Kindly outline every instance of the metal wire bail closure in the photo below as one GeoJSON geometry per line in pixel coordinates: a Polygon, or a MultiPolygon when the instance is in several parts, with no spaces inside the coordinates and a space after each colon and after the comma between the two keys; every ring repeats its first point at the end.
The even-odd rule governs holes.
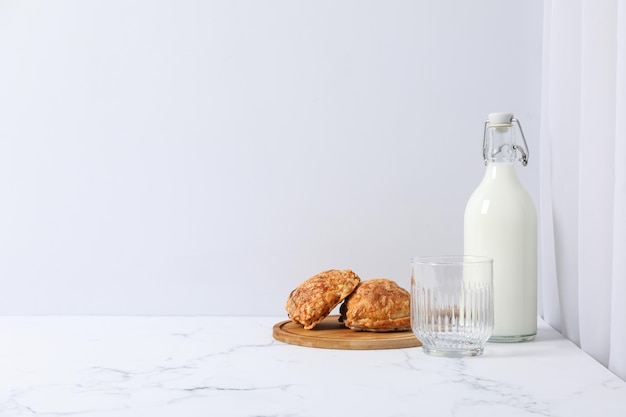
{"type": "MultiPolygon", "coordinates": [[[[511,118],[510,122],[517,125],[524,143],[523,147],[517,144],[513,145],[513,150],[521,152],[521,157],[519,160],[523,166],[527,166],[529,157],[529,150],[522,127],[518,119],[511,118]]],[[[484,121],[483,136],[483,154],[484,164],[487,165],[487,139],[486,135],[487,131],[487,127],[489,124],[489,120],[484,121]]]]}
{"type": "Polygon", "coordinates": [[[522,138],[524,143],[524,148],[523,148],[518,145],[514,145],[514,149],[517,151],[518,149],[522,155],[520,159],[519,159],[521,162],[523,166],[527,166],[528,161],[529,157],[529,150],[523,131],[522,127],[518,119],[513,118],[512,117],[511,122],[517,124],[518,127],[522,138]]]}

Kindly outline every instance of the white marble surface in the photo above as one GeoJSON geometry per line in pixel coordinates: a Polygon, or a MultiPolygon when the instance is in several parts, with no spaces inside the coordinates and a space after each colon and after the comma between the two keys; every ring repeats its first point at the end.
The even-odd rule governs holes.
{"type": "Polygon", "coordinates": [[[541,321],[536,341],[522,344],[488,344],[483,357],[460,359],[431,358],[419,348],[371,351],[350,351],[308,348],[289,345],[272,339],[272,326],[282,317],[2,317],[0,321],[2,332],[0,347],[0,416],[94,416],[239,416],[246,417],[341,416],[367,416],[386,417],[427,415],[434,416],[626,416],[626,384],[541,321]]]}

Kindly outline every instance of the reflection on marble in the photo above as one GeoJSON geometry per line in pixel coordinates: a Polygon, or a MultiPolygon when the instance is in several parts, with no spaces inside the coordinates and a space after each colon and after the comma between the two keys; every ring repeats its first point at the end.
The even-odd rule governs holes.
{"type": "Polygon", "coordinates": [[[285,344],[272,339],[272,324],[285,319],[278,317],[0,317],[3,341],[0,345],[0,416],[87,416],[186,416],[281,417],[302,416],[415,416],[426,412],[434,416],[626,416],[626,384],[541,321],[536,341],[522,344],[487,344],[484,355],[476,358],[452,359],[427,357],[420,348],[370,351],[352,351],[308,348],[285,344]]]}

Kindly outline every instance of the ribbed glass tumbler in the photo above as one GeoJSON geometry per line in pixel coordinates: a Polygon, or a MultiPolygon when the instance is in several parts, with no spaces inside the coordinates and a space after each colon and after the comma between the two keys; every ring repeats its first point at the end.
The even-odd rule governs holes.
{"type": "Polygon", "coordinates": [[[493,260],[487,257],[460,255],[456,256],[418,257],[411,259],[412,272],[411,281],[411,327],[416,336],[422,343],[423,351],[429,355],[447,357],[456,357],[477,356],[483,354],[484,346],[493,331],[493,282],[492,278],[493,260]]]}

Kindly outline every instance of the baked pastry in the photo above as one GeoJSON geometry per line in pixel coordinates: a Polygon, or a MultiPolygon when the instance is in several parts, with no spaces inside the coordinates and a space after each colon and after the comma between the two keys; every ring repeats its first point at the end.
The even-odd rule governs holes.
{"type": "Polygon", "coordinates": [[[303,325],[305,329],[312,329],[320,322],[356,288],[361,279],[353,271],[349,270],[330,270],[322,272],[310,278],[302,283],[295,289],[290,294],[286,303],[286,309],[291,320],[303,325]]]}
{"type": "Polygon", "coordinates": [[[363,331],[385,332],[410,330],[410,296],[408,291],[398,286],[395,281],[384,278],[377,278],[361,282],[340,307],[341,319],[346,327],[354,330],[363,331]]]}

